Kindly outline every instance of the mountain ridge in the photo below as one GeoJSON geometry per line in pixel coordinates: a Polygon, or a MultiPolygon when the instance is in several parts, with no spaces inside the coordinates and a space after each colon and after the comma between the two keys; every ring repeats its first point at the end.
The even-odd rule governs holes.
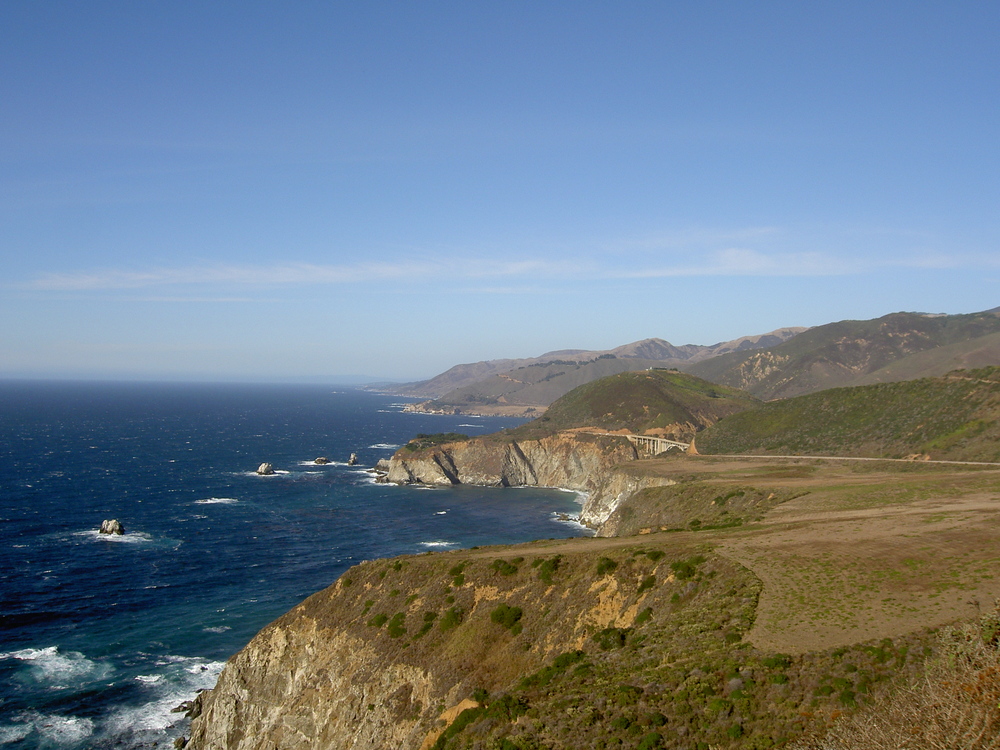
{"type": "Polygon", "coordinates": [[[550,351],[535,357],[521,358],[505,358],[458,364],[427,380],[383,387],[378,390],[396,395],[434,399],[492,376],[510,372],[515,369],[543,364],[571,357],[578,361],[591,361],[609,355],[620,358],[649,360],[671,366],[684,362],[701,360],[734,351],[740,351],[759,346],[772,346],[808,329],[804,327],[782,327],[766,333],[743,336],[711,345],[687,344],[676,346],[661,338],[647,338],[605,350],[565,349],[550,351]]]}

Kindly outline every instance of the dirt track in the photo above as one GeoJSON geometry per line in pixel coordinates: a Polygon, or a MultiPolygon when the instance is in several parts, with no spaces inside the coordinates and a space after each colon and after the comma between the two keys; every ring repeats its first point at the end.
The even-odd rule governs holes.
{"type": "MultiPolygon", "coordinates": [[[[546,554],[638,546],[686,547],[705,543],[750,568],[765,583],[755,625],[747,638],[757,646],[792,654],[890,636],[973,616],[1000,596],[1000,469],[924,462],[858,468],[839,462],[798,458],[690,457],[636,463],[636,471],[697,479],[723,485],[732,483],[772,488],[792,488],[806,493],[771,510],[761,523],[727,530],[539,542],[531,547],[546,554]]],[[[494,556],[496,549],[479,553],[494,556]]]]}

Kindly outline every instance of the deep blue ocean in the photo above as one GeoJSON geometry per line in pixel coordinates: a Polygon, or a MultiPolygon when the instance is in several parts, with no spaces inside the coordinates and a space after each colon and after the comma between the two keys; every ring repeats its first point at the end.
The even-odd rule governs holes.
{"type": "Polygon", "coordinates": [[[586,534],[582,528],[558,517],[579,512],[576,495],[558,490],[481,488],[420,488],[375,484],[365,471],[417,433],[457,431],[476,436],[518,424],[520,420],[404,414],[400,399],[356,390],[309,386],[0,382],[0,748],[167,747],[188,729],[182,714],[170,711],[202,689],[212,687],[223,663],[261,628],[361,560],[400,554],[586,534]],[[101,520],[116,518],[126,527],[124,537],[97,535],[101,520]],[[265,460],[279,472],[262,478],[253,472],[265,460]],[[352,451],[359,455],[357,467],[345,464],[352,451]],[[330,457],[327,466],[312,463],[318,456],[330,457]]]}

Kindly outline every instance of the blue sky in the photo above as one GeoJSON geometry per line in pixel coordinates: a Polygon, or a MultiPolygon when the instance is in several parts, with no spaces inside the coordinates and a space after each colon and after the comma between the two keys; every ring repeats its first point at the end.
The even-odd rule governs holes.
{"type": "Polygon", "coordinates": [[[350,374],[416,380],[465,361],[534,355],[560,348],[604,349],[646,337],[704,345],[780,327],[869,318],[899,310],[963,313],[1000,306],[1000,5],[993,3],[746,2],[482,3],[35,2],[8,0],[0,5],[0,212],[0,377],[113,378],[335,382],[350,374]]]}

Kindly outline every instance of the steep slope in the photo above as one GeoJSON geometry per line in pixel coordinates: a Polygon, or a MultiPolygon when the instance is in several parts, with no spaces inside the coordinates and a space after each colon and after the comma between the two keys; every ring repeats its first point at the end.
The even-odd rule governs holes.
{"type": "Polygon", "coordinates": [[[701,547],[696,540],[666,535],[623,546],[597,548],[590,539],[365,562],[351,569],[333,586],[313,596],[261,632],[227,664],[215,689],[199,698],[201,713],[192,723],[191,750],[335,750],[499,748],[505,750],[619,747],[664,748],[770,746],[809,727],[819,727],[846,703],[833,691],[817,692],[821,679],[873,685],[919,664],[917,642],[885,641],[872,654],[860,647],[796,657],[752,650],[742,639],[753,624],[760,584],[747,569],[701,547]]]}
{"type": "MultiPolygon", "coordinates": [[[[895,313],[870,321],[842,321],[810,329],[788,341],[766,349],[726,355],[684,367],[687,371],[711,381],[743,389],[762,399],[786,398],[829,388],[860,384],[866,376],[889,367],[894,363],[919,353],[966,342],[1000,332],[1000,318],[994,311],[964,315],[928,315],[917,313],[895,313]]],[[[959,358],[949,368],[942,360],[935,366],[950,369],[962,366],[959,358]]],[[[989,357],[989,342],[983,341],[979,351],[989,357]]],[[[958,358],[964,350],[960,347],[952,352],[958,358]]]]}
{"type": "Polygon", "coordinates": [[[829,390],[765,404],[723,420],[697,437],[697,450],[705,454],[757,453],[886,457],[899,458],[918,453],[942,460],[1000,461],[1000,367],[958,371],[942,377],[829,390]]]}

